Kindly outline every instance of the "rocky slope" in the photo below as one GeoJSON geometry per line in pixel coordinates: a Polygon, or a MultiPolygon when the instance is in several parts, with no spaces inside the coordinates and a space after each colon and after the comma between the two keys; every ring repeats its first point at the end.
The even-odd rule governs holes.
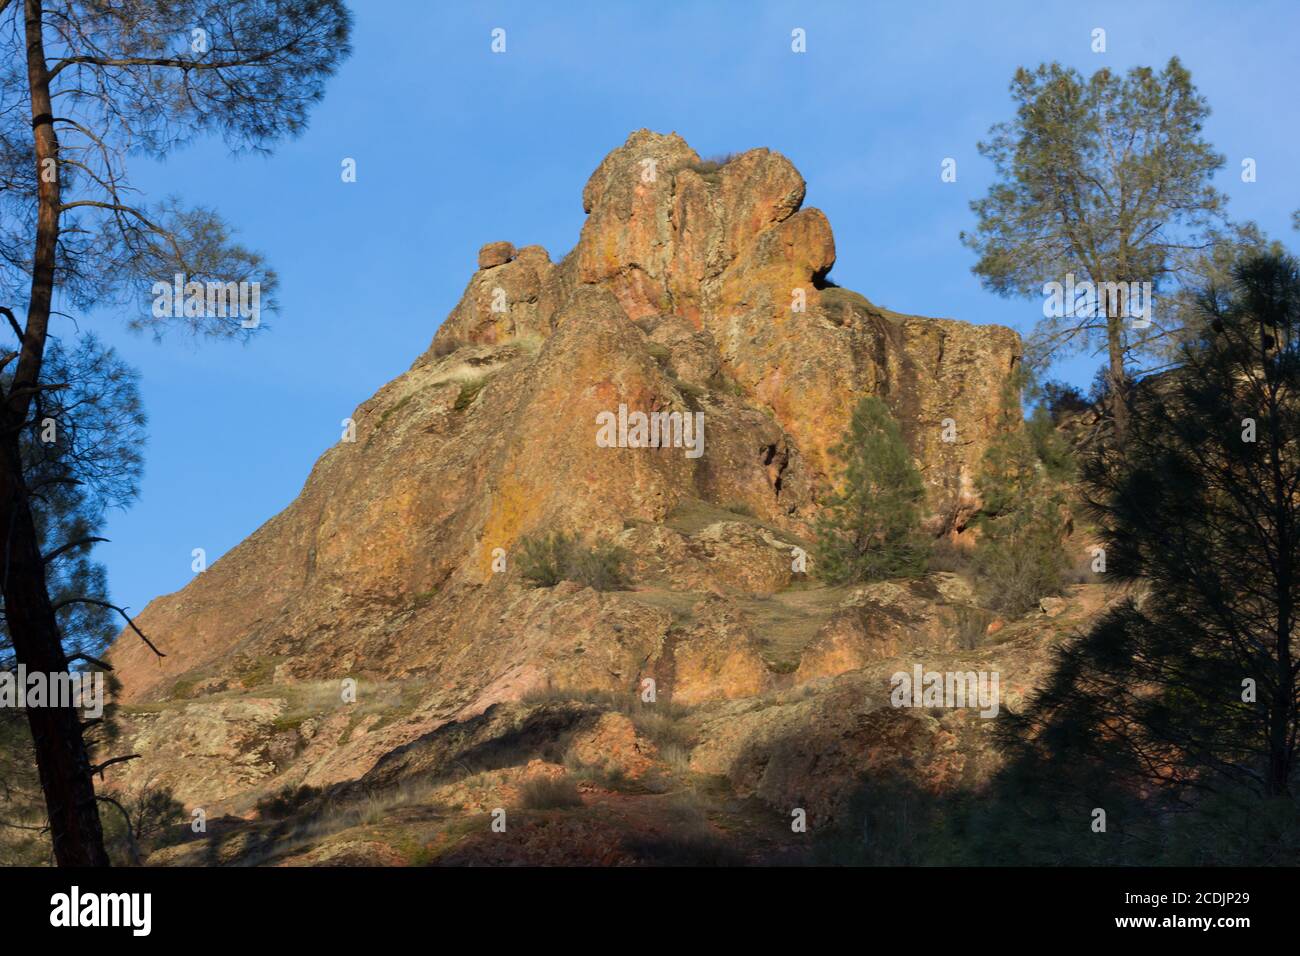
{"type": "MultiPolygon", "coordinates": [[[[1009,329],[895,314],[827,281],[836,253],[827,217],[802,205],[805,183],[784,156],[759,148],[721,162],[703,162],[680,137],[641,130],[602,161],[583,191],[587,219],[576,248],[556,264],[542,247],[487,244],[462,298],[413,367],[355,410],[355,441],[342,441],[321,457],[296,501],[180,591],[151,602],[139,622],[169,656],[159,661],[128,635],[110,653],[123,685],[123,726],[142,759],[113,769],[109,785],[125,793],[156,783],[212,816],[233,815],[219,836],[167,851],[161,859],[289,859],[324,863],[322,845],[256,822],[253,802],[290,784],[324,788],[335,802],[386,792],[376,817],[414,812],[441,834],[417,852],[380,840],[328,851],[335,862],[517,858],[546,860],[573,841],[562,826],[533,847],[479,843],[472,814],[540,799],[535,778],[580,776],[585,812],[566,825],[587,831],[588,862],[643,858],[626,849],[682,809],[665,804],[687,781],[720,780],[728,800],[806,809],[813,826],[832,820],[862,773],[897,760],[919,761],[934,786],[984,772],[981,721],[959,712],[937,717],[888,707],[887,674],[921,654],[986,654],[958,632],[971,631],[971,594],[953,574],[856,590],[822,588],[794,568],[835,468],[830,452],[862,395],[883,396],[898,419],[926,483],[933,533],[956,535],[977,506],[973,482],[989,440],[1017,422],[1005,386],[1019,359],[1019,339],[1009,329]],[[551,529],[614,540],[631,554],[634,586],[628,591],[527,587],[516,566],[519,539],[551,529]],[[597,415],[629,410],[703,414],[703,450],[598,446],[597,415]],[[642,703],[646,679],[655,681],[657,702],[642,703]]],[[[1047,643],[1041,622],[1022,623],[1020,636],[995,655],[1019,694],[1033,683],[1047,643]]],[[[760,833],[772,820],[744,810],[730,824],[760,833]]],[[[1080,592],[1072,601],[1083,609],[1099,598],[1080,592]]]]}

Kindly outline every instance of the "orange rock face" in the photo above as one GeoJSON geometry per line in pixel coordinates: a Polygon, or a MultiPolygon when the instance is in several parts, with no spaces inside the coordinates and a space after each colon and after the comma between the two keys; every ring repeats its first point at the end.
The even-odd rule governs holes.
{"type": "Polygon", "coordinates": [[[492,268],[510,261],[516,256],[516,250],[512,243],[503,241],[485,244],[480,250],[478,257],[478,266],[480,270],[492,268]]]}
{"type": "Polygon", "coordinates": [[[622,713],[609,712],[600,716],[590,728],[576,733],[567,753],[580,766],[595,768],[607,773],[618,773],[634,780],[643,776],[653,767],[657,749],[653,743],[639,734],[631,720],[622,713]]]}
{"type": "MultiPolygon", "coordinates": [[[[568,690],[633,694],[649,676],[689,703],[759,694],[790,679],[799,657],[725,604],[726,595],[774,593],[807,576],[794,567],[836,468],[829,455],[862,395],[879,395],[889,402],[924,476],[935,530],[960,527],[975,507],[974,478],[989,440],[1008,425],[1005,386],[1021,355],[1018,337],[1009,329],[895,314],[824,280],[836,259],[831,226],[820,210],[803,208],[804,180],[783,155],[757,148],[722,163],[705,163],[680,137],[641,130],[601,161],[582,193],[588,216],[575,250],[558,264],[539,246],[485,245],[463,297],[413,366],[354,411],[355,441],[343,441],[321,456],[297,499],[182,590],[151,602],[138,621],[169,656],[159,660],[129,634],[110,652],[128,703],[187,698],[193,687],[320,686],[353,678],[365,686],[417,680],[424,691],[417,709],[385,727],[384,746],[530,694],[568,690]],[[568,582],[551,588],[529,588],[520,570],[520,539],[551,529],[611,540],[629,552],[637,588],[603,593],[568,582]],[[597,418],[622,407],[648,415],[703,416],[703,446],[697,457],[682,447],[600,447],[597,418]]],[[[897,628],[853,612],[829,626],[798,679],[832,676],[903,644],[897,628]]],[[[300,771],[335,780],[376,758],[371,747],[356,747],[330,765],[300,771]]]]}

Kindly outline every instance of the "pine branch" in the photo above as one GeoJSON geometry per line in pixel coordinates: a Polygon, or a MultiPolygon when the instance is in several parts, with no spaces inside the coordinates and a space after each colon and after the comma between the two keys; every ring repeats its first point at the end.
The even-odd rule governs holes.
{"type": "Polygon", "coordinates": [[[110,602],[88,598],[71,598],[60,602],[54,606],[53,610],[57,611],[72,604],[89,604],[116,611],[126,620],[128,624],[152,651],[160,658],[167,656],[157,648],[138,627],[130,616],[126,613],[125,609],[110,602]]]}

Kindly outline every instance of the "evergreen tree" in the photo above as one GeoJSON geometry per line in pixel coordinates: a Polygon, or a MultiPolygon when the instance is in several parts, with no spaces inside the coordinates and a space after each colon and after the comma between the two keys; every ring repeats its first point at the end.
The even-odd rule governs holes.
{"type": "Polygon", "coordinates": [[[1224,197],[1209,181],[1224,160],[1201,135],[1209,107],[1176,57],[1159,71],[1140,66],[1121,76],[1103,68],[1087,78],[1056,63],[1017,71],[1010,88],[1017,109],[1013,120],[995,125],[979,151],[994,162],[997,179],[986,197],[971,204],[979,220],[974,233],[961,237],[980,257],[973,270],[988,288],[1001,294],[1043,297],[1045,283],[1092,282],[1098,294],[1082,309],[1069,302],[1061,314],[1044,317],[1028,344],[1029,359],[1039,365],[1058,355],[1100,348],[1107,354],[1115,429],[1122,434],[1126,409],[1123,400],[1127,361],[1160,351],[1175,331],[1178,316],[1155,309],[1138,320],[1130,284],[1149,282],[1156,292],[1179,286],[1194,270],[1200,254],[1224,232],[1224,197]]]}
{"type": "Polygon", "coordinates": [[[1044,428],[1050,429],[1050,420],[1039,418],[1001,434],[987,449],[978,485],[983,503],[977,522],[980,534],[974,557],[974,571],[987,605],[1015,616],[1036,607],[1041,598],[1059,592],[1067,560],[1062,544],[1066,503],[1063,494],[1054,486],[1049,467],[1067,471],[1068,455],[1055,434],[1044,435],[1044,428]]]}
{"type": "MultiPolygon", "coordinates": [[[[59,385],[43,372],[59,319],[94,306],[142,307],[127,321],[160,334],[175,326],[200,336],[248,338],[261,323],[222,307],[188,318],[150,308],[154,287],[179,275],[192,282],[249,283],[271,297],[275,277],[261,256],[234,241],[230,226],[212,209],[184,207],[177,199],[150,204],[130,182],[131,159],[162,159],[179,146],[208,134],[218,134],[234,149],[268,150],[278,139],[300,133],[327,80],[350,51],[351,15],[340,0],[175,0],[119,3],[0,0],[0,248],[0,309],[17,341],[0,359],[10,382],[0,397],[0,538],[6,625],[16,658],[33,672],[62,673],[70,665],[47,572],[22,451],[38,394],[59,385]],[[25,322],[17,321],[12,307],[25,303],[25,322]]],[[[68,706],[27,710],[58,865],[107,865],[94,791],[93,771],[78,714],[68,706]]]]}
{"type": "MultiPolygon", "coordinates": [[[[144,421],[136,373],[90,334],[68,347],[56,339],[48,344],[42,375],[60,387],[37,392],[31,426],[23,432],[21,446],[37,539],[46,561],[46,579],[69,664],[75,669],[102,669],[99,659],[117,633],[117,610],[109,597],[105,568],[92,557],[108,509],[128,506],[136,495],[141,470],[144,421]]],[[[6,838],[0,856],[29,863],[49,861],[51,850],[32,741],[24,712],[7,710],[0,714],[0,822],[6,838]]],[[[88,748],[95,754],[114,738],[113,706],[107,703],[103,717],[81,722],[88,748]]],[[[4,609],[0,605],[0,669],[13,670],[17,663],[4,609]]],[[[0,390],[11,388],[11,377],[0,373],[0,390]]],[[[116,684],[110,671],[104,682],[110,695],[116,684]]]]}
{"type": "Polygon", "coordinates": [[[832,583],[863,582],[922,573],[929,549],[919,527],[924,488],[899,429],[882,399],[868,396],[857,405],[844,438],[830,451],[844,465],[839,486],[828,498],[818,519],[815,563],[819,576],[832,583]]]}
{"type": "Polygon", "coordinates": [[[1072,807],[1070,828],[1089,807],[1105,807],[1139,841],[1206,845],[1195,834],[1223,843],[1225,828],[1257,844],[1232,851],[1233,862],[1265,862],[1300,853],[1295,787],[1300,701],[1295,633],[1300,587],[1300,270],[1293,258],[1265,254],[1238,265],[1231,289],[1210,289],[1201,298],[1206,317],[1203,336],[1185,347],[1180,368],[1137,388],[1128,440],[1096,452],[1081,469],[1087,497],[1105,543],[1106,577],[1134,588],[1086,636],[1061,648],[1054,677],[1012,724],[1018,766],[1042,785],[1041,796],[1057,809],[1072,807]],[[1168,815],[1176,820],[1174,827],[1156,825],[1168,815]]]}

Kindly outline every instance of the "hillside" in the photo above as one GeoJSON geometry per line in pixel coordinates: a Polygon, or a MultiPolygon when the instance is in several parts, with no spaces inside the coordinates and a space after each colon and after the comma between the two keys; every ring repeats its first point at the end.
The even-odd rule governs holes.
{"type": "Polygon", "coordinates": [[[717,162],[702,160],[680,137],[641,130],[602,160],[582,193],[587,219],[576,247],[557,264],[541,246],[484,245],[463,297],[411,368],[354,411],[355,433],[320,457],[297,500],[177,593],[151,601],[138,622],[168,656],[159,660],[129,634],[113,647],[126,744],[143,758],[109,770],[108,787],[128,795],[163,786],[214,822],[207,834],[156,853],[152,862],[655,862],[706,857],[761,862],[810,852],[789,830],[792,809],[806,810],[810,832],[839,823],[859,788],[890,774],[931,793],[974,786],[998,765],[988,722],[973,711],[891,708],[888,675],[913,668],[1001,673],[1002,706],[1012,706],[1041,680],[1051,644],[1100,607],[1098,585],[1078,586],[1048,614],[997,622],[978,608],[968,582],[952,572],[858,588],[829,588],[796,568],[835,470],[831,454],[861,396],[887,401],[926,483],[928,531],[957,540],[979,505],[974,482],[988,442],[1020,420],[1005,388],[1020,359],[1020,339],[1008,328],[897,314],[827,280],[836,255],[827,217],[803,204],[805,181],[783,156],[760,148],[717,162]],[[571,581],[535,588],[521,574],[522,541],[559,530],[621,547],[629,556],[630,588],[601,591],[571,581]],[[600,447],[597,423],[621,409],[703,421],[701,447],[600,447]],[[507,835],[489,829],[492,809],[512,814],[507,835]]]}

